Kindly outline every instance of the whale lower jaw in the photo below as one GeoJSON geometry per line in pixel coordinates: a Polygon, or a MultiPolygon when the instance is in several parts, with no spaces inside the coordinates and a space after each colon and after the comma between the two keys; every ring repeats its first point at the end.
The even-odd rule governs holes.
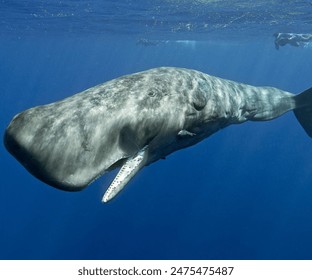
{"type": "Polygon", "coordinates": [[[147,147],[149,146],[145,146],[145,147],[138,152],[138,153],[133,156],[128,158],[125,162],[120,169],[118,173],[108,188],[104,195],[102,199],[102,202],[106,203],[107,202],[114,198],[125,186],[145,165],[147,158],[147,147]]]}

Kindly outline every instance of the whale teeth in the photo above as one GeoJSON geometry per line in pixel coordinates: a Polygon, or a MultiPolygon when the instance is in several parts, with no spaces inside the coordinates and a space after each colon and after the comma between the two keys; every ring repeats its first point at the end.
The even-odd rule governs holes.
{"type": "Polygon", "coordinates": [[[147,146],[146,146],[138,152],[138,153],[133,156],[128,158],[121,168],[116,176],[105,193],[102,199],[102,202],[106,202],[105,203],[109,201],[117,195],[125,186],[137,173],[145,164],[147,156],[147,146]]]}

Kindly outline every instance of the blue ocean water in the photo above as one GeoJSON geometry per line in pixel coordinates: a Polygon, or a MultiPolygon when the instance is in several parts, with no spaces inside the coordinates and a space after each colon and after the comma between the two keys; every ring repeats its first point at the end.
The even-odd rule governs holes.
{"type": "MultiPolygon", "coordinates": [[[[228,127],[195,146],[177,152],[143,169],[117,198],[108,204],[103,204],[99,201],[116,172],[105,175],[81,192],[73,193],[60,191],[46,185],[32,176],[0,145],[1,168],[0,199],[0,259],[312,259],[312,159],[312,143],[291,112],[271,122],[249,122],[228,127]]],[[[14,115],[31,107],[56,101],[95,85],[119,76],[159,66],[171,66],[191,68],[224,78],[254,85],[271,85],[298,94],[312,85],[312,48],[287,46],[275,50],[273,32],[307,33],[311,30],[312,6],[309,1],[268,1],[179,1],[175,0],[137,1],[12,1],[1,0],[0,5],[0,130],[2,134],[14,115]]]]}

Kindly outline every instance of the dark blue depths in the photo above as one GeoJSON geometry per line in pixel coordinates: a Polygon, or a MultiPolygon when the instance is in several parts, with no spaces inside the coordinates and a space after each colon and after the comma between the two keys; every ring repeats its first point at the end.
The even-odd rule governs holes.
{"type": "MultiPolygon", "coordinates": [[[[54,189],[42,183],[29,174],[23,167],[0,146],[1,185],[0,190],[0,259],[312,259],[312,159],[312,139],[308,138],[291,113],[271,122],[248,123],[227,128],[195,146],[178,152],[142,170],[116,199],[108,204],[101,204],[100,199],[114,174],[107,174],[80,193],[68,193],[54,189]]],[[[2,133],[13,116],[17,113],[30,107],[55,101],[97,84],[121,75],[160,66],[174,66],[191,68],[222,77],[256,85],[270,85],[296,93],[312,86],[312,49],[307,48],[297,49],[289,47],[276,51],[272,42],[167,43],[149,47],[139,46],[130,38],[99,38],[86,36],[79,38],[52,37],[14,40],[3,40],[0,45],[0,72],[1,112],[0,129],[2,133]]]]}

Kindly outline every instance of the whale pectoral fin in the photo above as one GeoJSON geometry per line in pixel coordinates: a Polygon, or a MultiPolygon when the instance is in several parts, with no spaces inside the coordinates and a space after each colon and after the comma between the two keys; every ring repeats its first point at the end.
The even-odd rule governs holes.
{"type": "Polygon", "coordinates": [[[180,130],[178,133],[178,136],[182,138],[187,137],[192,137],[196,135],[196,134],[183,129],[184,130],[180,130]]]}
{"type": "Polygon", "coordinates": [[[105,193],[102,199],[102,202],[107,202],[109,201],[117,195],[125,186],[137,173],[141,168],[143,168],[146,162],[147,154],[147,146],[146,146],[136,154],[133,156],[128,158],[125,163],[124,163],[116,176],[105,193]]]}

